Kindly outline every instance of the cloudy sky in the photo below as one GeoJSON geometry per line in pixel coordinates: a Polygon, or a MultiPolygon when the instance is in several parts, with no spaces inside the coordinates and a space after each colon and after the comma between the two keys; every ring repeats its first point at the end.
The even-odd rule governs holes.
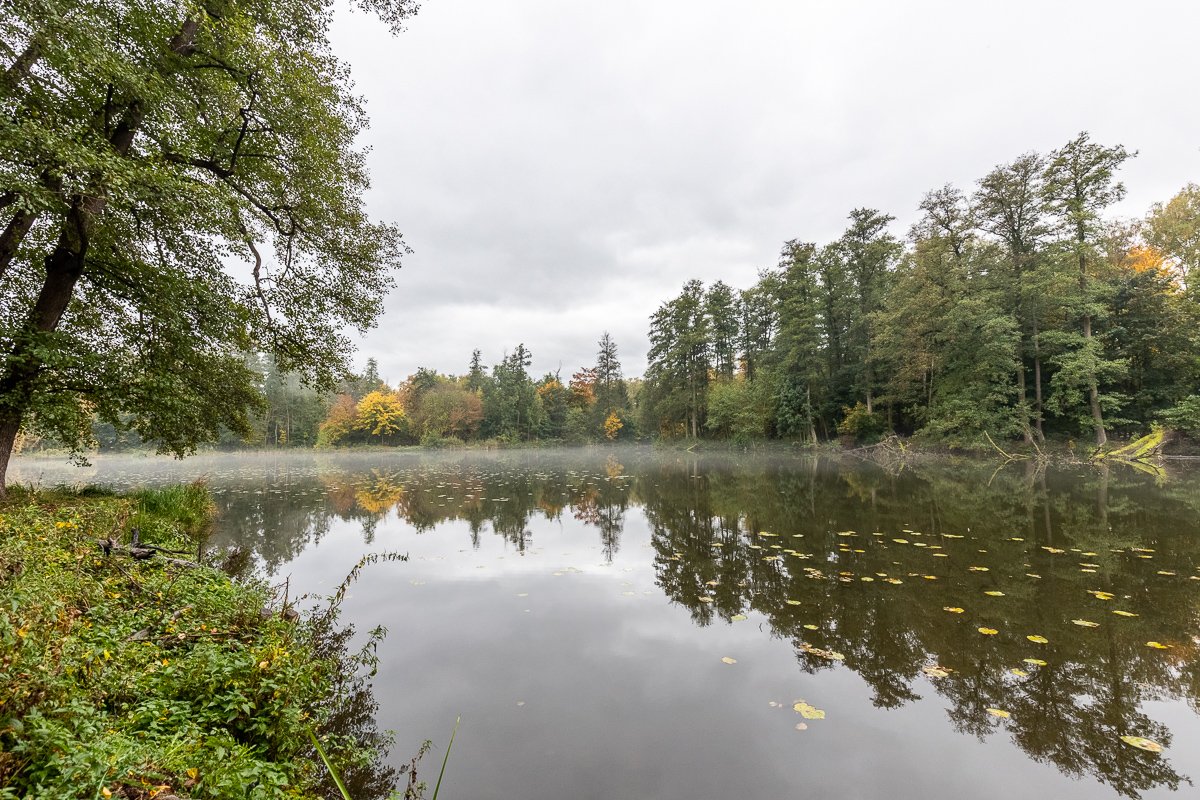
{"type": "Polygon", "coordinates": [[[903,236],[925,191],[950,182],[968,190],[992,167],[1029,150],[1050,151],[1086,129],[1096,141],[1140,151],[1122,172],[1130,194],[1118,211],[1133,217],[1200,177],[1200,105],[1196,101],[1200,4],[1187,0],[812,0],[725,2],[710,0],[427,0],[398,39],[366,13],[341,13],[333,33],[336,51],[349,62],[370,114],[371,212],[400,226],[412,248],[379,328],[360,340],[360,361],[376,356],[384,377],[395,384],[421,365],[460,374],[477,346],[491,365],[521,341],[533,351],[535,373],[592,365],[599,335],[607,329],[617,342],[627,376],[644,370],[648,316],[690,277],[748,287],[759,269],[773,265],[784,239],[827,241],[839,236],[850,208],[872,206],[896,215],[895,233],[903,236]]]}

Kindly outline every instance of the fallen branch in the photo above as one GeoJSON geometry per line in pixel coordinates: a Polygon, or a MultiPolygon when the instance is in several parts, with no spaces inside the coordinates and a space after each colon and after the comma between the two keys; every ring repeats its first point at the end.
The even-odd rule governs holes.
{"type": "MultiPolygon", "coordinates": [[[[139,560],[147,560],[158,554],[179,552],[168,550],[152,545],[135,544],[123,545],[110,537],[106,539],[98,540],[98,544],[107,556],[113,554],[123,555],[139,560]]],[[[187,568],[201,568],[204,566],[197,562],[184,559],[162,556],[159,561],[187,568]]]]}
{"type": "Polygon", "coordinates": [[[1005,457],[1007,461],[1012,461],[1028,459],[1028,456],[1022,455],[1010,454],[999,447],[988,433],[984,431],[985,436],[989,442],[1001,455],[1005,457]]]}

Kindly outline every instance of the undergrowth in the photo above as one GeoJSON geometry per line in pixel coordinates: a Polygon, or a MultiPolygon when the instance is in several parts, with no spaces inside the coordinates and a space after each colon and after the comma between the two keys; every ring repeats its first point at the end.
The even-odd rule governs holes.
{"type": "Polygon", "coordinates": [[[97,541],[110,538],[127,544],[135,527],[142,543],[194,555],[212,517],[213,505],[203,485],[192,485],[118,496],[105,490],[32,492],[13,489],[0,508],[0,788],[0,798],[149,798],[170,795],[199,798],[337,797],[337,792],[308,739],[311,730],[321,738],[332,762],[358,786],[357,798],[386,794],[399,775],[378,762],[389,741],[373,729],[374,701],[362,673],[374,656],[370,649],[354,654],[347,648],[351,629],[337,625],[337,603],[296,623],[265,611],[274,601],[272,590],[262,581],[235,582],[217,569],[104,554],[97,541]]]}

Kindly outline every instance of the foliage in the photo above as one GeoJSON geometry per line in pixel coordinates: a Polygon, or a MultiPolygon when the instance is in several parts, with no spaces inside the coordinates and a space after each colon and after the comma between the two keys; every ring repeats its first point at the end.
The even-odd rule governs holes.
{"type": "Polygon", "coordinates": [[[842,435],[851,437],[858,441],[871,442],[877,440],[886,429],[886,421],[878,414],[868,410],[864,403],[857,403],[854,407],[844,409],[843,417],[837,428],[837,432],[842,435]]]}
{"type": "Polygon", "coordinates": [[[373,763],[387,742],[367,722],[347,728],[335,719],[337,707],[365,709],[356,660],[343,649],[347,631],[334,632],[331,615],[296,624],[260,611],[271,602],[272,592],[261,582],[235,583],[218,570],[103,555],[96,539],[123,536],[127,527],[138,527],[142,542],[188,552],[211,518],[212,502],[203,486],[192,485],[117,497],[105,492],[66,493],[18,491],[0,510],[0,637],[5,655],[0,661],[0,677],[6,688],[0,707],[0,797],[77,797],[82,786],[99,796],[140,797],[176,792],[192,797],[286,797],[325,793],[324,778],[315,768],[304,731],[314,727],[330,745],[331,759],[359,784],[373,785],[376,796],[396,774],[373,763]]]}
{"type": "Polygon", "coordinates": [[[1170,408],[1162,412],[1159,416],[1162,422],[1171,429],[1181,431],[1195,437],[1200,437],[1200,395],[1190,395],[1170,408]]]}
{"type": "Polygon", "coordinates": [[[891,215],[866,207],[851,211],[843,235],[824,245],[797,238],[785,241],[775,267],[761,272],[756,284],[738,293],[737,334],[728,327],[730,286],[692,281],[651,316],[649,364],[638,400],[641,428],[665,436],[755,436],[816,441],[838,433],[869,439],[888,429],[955,446],[981,446],[989,436],[1035,442],[1055,434],[1068,439],[1089,431],[1102,443],[1111,429],[1133,434],[1200,389],[1200,304],[1189,276],[1200,235],[1200,194],[1191,184],[1165,205],[1156,205],[1144,223],[1120,223],[1104,215],[1125,193],[1117,172],[1133,154],[1121,147],[1099,145],[1084,132],[1047,156],[1029,152],[988,172],[972,195],[948,184],[926,193],[905,244],[890,234],[891,215]],[[760,421],[761,406],[747,405],[743,396],[770,397],[768,420],[760,421]]]}
{"type": "MultiPolygon", "coordinates": [[[[0,270],[6,286],[0,305],[0,478],[22,425],[79,450],[89,445],[92,416],[179,455],[219,436],[222,426],[248,436],[250,411],[262,408],[257,385],[241,354],[254,350],[269,351],[283,371],[299,371],[315,384],[330,389],[347,367],[348,329],[373,325],[405,246],[395,227],[368,219],[361,198],[369,185],[362,152],[354,145],[367,120],[344,65],[333,56],[327,37],[334,5],[296,0],[190,3],[18,0],[7,7],[0,42],[5,68],[0,105],[0,270]]],[[[396,30],[417,8],[410,0],[360,0],[396,30]]]]}

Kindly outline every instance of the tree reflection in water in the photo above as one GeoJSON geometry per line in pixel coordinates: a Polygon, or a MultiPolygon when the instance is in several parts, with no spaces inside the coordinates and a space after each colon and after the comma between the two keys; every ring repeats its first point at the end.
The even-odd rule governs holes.
{"type": "Polygon", "coordinates": [[[359,521],[368,542],[378,521],[393,513],[419,533],[456,519],[467,522],[475,548],[489,529],[523,554],[530,549],[534,518],[559,521],[565,513],[597,529],[607,560],[617,552],[630,508],[638,508],[650,527],[657,582],[669,599],[687,609],[698,626],[755,611],[767,620],[771,634],[791,642],[804,672],[846,668],[862,676],[877,707],[896,708],[936,691],[957,731],[981,738],[1004,730],[1028,756],[1076,777],[1091,776],[1127,796],[1192,783],[1173,769],[1167,757],[1128,747],[1118,737],[1132,733],[1170,745],[1172,732],[1142,711],[1150,700],[1184,700],[1197,710],[1200,682],[1196,640],[1200,557],[1200,481],[1184,474],[1156,486],[1153,477],[1134,471],[1043,472],[1027,466],[961,463],[913,468],[894,474],[869,466],[848,467],[812,459],[788,461],[668,458],[624,454],[588,461],[520,457],[483,459],[467,456],[352,473],[318,470],[271,492],[227,491],[221,497],[226,536],[253,550],[266,568],[275,568],[327,533],[332,518],[359,521]],[[930,678],[922,669],[940,664],[950,675],[930,678]],[[1004,721],[986,712],[990,707],[1011,712],[1004,721]]]}

